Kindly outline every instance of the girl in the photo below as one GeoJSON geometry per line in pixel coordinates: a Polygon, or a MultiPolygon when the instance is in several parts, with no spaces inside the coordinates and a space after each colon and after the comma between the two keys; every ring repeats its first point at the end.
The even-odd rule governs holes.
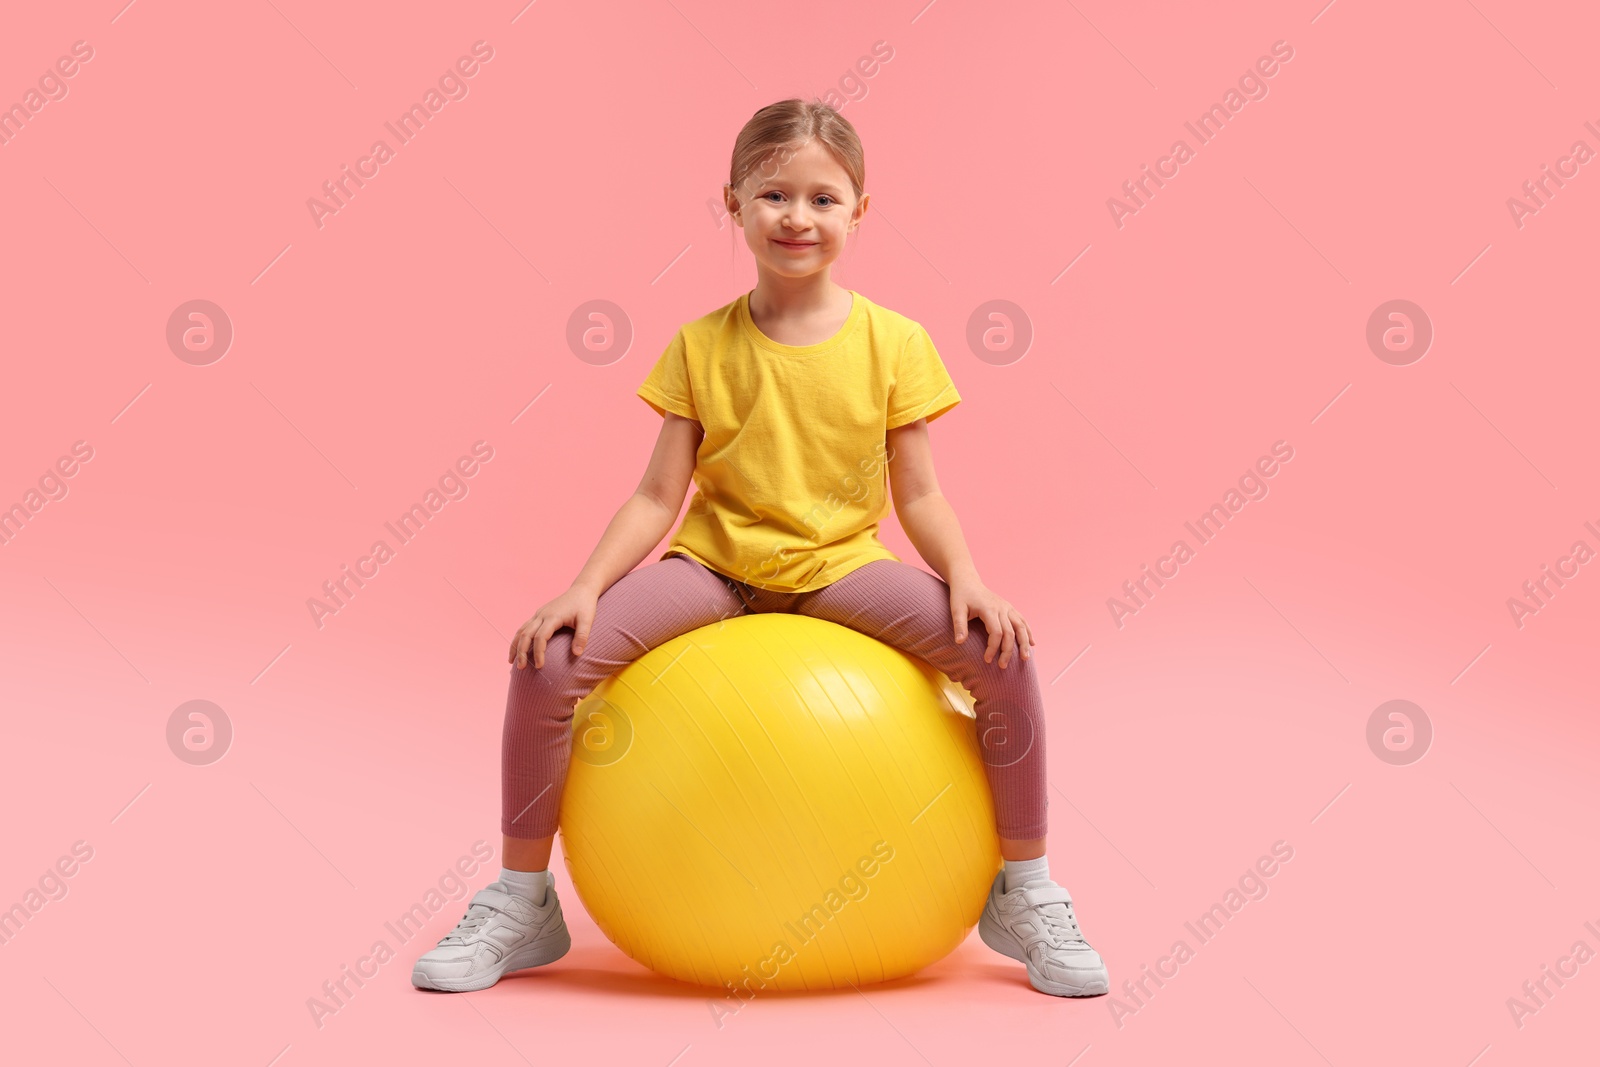
{"type": "Polygon", "coordinates": [[[852,125],[826,104],[789,99],[758,110],[736,138],[724,203],[756,258],[757,287],[678,331],[637,392],[665,422],[635,495],[622,505],[568,591],[541,607],[516,633],[503,738],[503,869],[497,881],[475,895],[461,923],[414,965],[414,986],[445,991],[483,990],[509,972],[551,963],[571,947],[548,866],[571,749],[574,706],[604,679],[666,640],[735,615],[779,611],[810,615],[856,629],[930,663],[973,694],[1003,859],[979,923],[980,936],[992,948],[1024,963],[1033,988],[1059,997],[1106,993],[1107,968],[1080,934],[1069,892],[1050,880],[1045,852],[1047,790],[1042,700],[1032,660],[1030,627],[1011,604],[983,585],[934,472],[927,425],[961,400],[922,326],[833,282],[829,270],[867,210],[862,146],[852,125]],[[886,488],[911,543],[939,577],[903,562],[877,539],[878,522],[889,510],[886,488]],[[692,477],[698,492],[661,559],[634,569],[673,525],[692,477]]]}

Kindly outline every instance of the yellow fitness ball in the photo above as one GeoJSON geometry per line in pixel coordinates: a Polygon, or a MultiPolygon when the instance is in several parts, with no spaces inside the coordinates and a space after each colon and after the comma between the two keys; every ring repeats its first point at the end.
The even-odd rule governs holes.
{"type": "Polygon", "coordinates": [[[955,950],[978,921],[1000,860],[993,805],[978,746],[971,695],[929,664],[845,626],[795,613],[740,615],[669,640],[605,680],[575,709],[572,759],[560,814],[564,857],[578,897],[604,934],[630,957],[657,973],[702,986],[795,990],[860,986],[910,975],[955,950]]]}

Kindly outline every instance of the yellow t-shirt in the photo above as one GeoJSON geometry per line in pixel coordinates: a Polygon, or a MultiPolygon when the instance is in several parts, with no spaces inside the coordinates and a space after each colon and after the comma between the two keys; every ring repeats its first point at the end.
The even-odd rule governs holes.
{"type": "Polygon", "coordinates": [[[716,571],[757,588],[789,592],[818,590],[874,559],[900,559],[878,539],[878,521],[889,513],[886,430],[946,413],[961,399],[926,331],[917,322],[873,303],[852,290],[853,304],[846,322],[832,339],[809,346],[780,345],[760,332],[749,315],[748,294],[680,328],[636,392],[660,415],[668,411],[698,421],[704,430],[694,471],[695,495],[664,556],[680,552],[716,571]]]}

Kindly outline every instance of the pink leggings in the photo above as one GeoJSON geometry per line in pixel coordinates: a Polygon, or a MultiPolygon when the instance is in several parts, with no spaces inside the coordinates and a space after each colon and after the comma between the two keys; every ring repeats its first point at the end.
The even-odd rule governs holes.
{"type": "Polygon", "coordinates": [[[1006,669],[983,661],[988,632],[981,619],[971,619],[966,641],[954,643],[947,583],[931,573],[900,561],[879,559],[859,567],[832,584],[806,593],[785,593],[755,588],[712,570],[685,556],[675,555],[636,569],[619,579],[598,598],[588,645],[582,657],[571,656],[573,629],[564,626],[548,639],[543,668],[534,668],[531,647],[526,668],[512,665],[502,745],[502,832],[511,838],[536,839],[555,834],[572,745],[572,720],[576,705],[607,677],[672,638],[729,617],[766,612],[798,613],[845,625],[921,659],[965,687],[974,698],[980,752],[994,800],[998,837],[1014,840],[1045,838],[1047,793],[1043,704],[1033,661],[1014,652],[1006,669]]]}

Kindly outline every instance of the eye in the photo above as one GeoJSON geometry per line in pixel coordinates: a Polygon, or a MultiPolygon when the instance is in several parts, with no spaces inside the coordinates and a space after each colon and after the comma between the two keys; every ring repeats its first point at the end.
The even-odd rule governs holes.
{"type": "Polygon", "coordinates": [[[767,199],[771,197],[776,196],[781,197],[783,194],[777,191],[772,191],[768,193],[763,195],[762,199],[767,199]]]}
{"type": "Polygon", "coordinates": [[[830,206],[836,202],[832,197],[827,194],[819,194],[818,200],[825,200],[830,203],[822,206],[830,206]]]}

